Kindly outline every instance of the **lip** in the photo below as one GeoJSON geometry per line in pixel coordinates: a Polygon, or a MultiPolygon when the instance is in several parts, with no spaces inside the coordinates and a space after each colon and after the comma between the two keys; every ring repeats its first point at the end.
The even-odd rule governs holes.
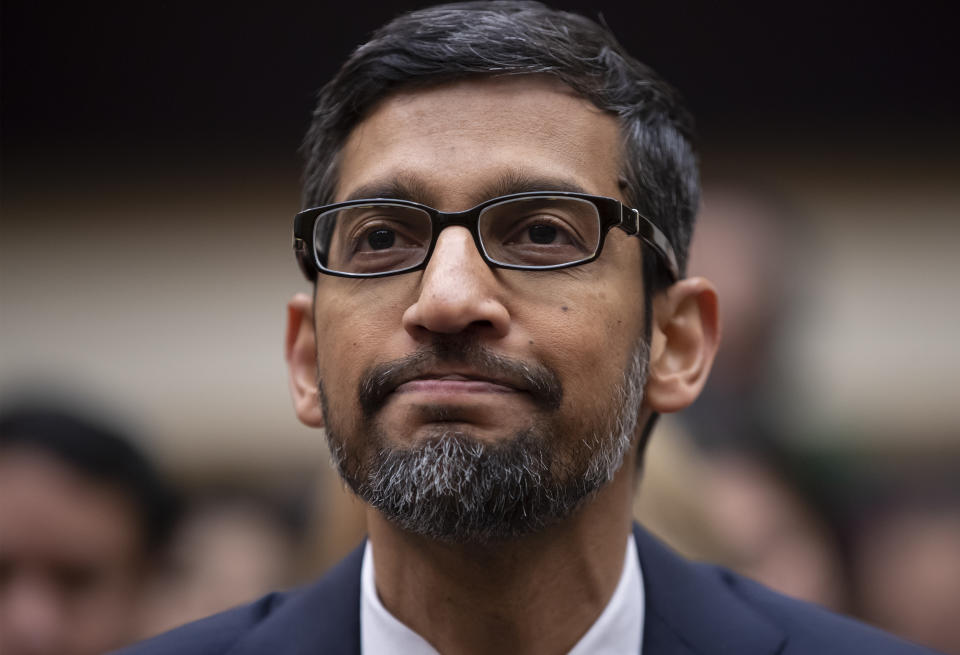
{"type": "Polygon", "coordinates": [[[474,405],[501,404],[496,399],[526,399],[541,411],[556,412],[562,404],[563,388],[556,373],[540,363],[525,361],[502,354],[475,343],[458,339],[437,343],[396,359],[392,359],[370,367],[361,378],[358,388],[358,399],[365,417],[371,419],[393,399],[403,398],[403,394],[412,393],[405,402],[417,405],[438,403],[446,405],[457,404],[474,405]]]}
{"type": "Polygon", "coordinates": [[[443,395],[464,394],[499,393],[515,393],[523,391],[509,381],[468,373],[427,373],[418,375],[398,385],[392,392],[397,394],[410,393],[425,393],[443,395]]]}

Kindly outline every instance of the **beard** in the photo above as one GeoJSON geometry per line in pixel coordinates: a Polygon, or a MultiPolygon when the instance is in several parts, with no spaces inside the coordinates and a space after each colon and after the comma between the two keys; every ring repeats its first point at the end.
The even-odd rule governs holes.
{"type": "Polygon", "coordinates": [[[572,429],[580,434],[561,433],[564,425],[556,415],[563,396],[560,380],[552,370],[501,357],[472,342],[441,341],[408,357],[371,368],[362,375],[357,393],[363,414],[352,441],[344,438],[320,383],[319,395],[327,425],[326,435],[333,461],[345,483],[360,497],[401,529],[426,537],[456,543],[478,543],[517,538],[537,532],[565,518],[614,477],[633,441],[641,408],[648,363],[648,344],[642,339],[631,354],[622,378],[611,385],[609,409],[572,429]],[[407,379],[437,363],[462,363],[480,374],[519,381],[538,408],[532,426],[496,442],[483,441],[462,430],[453,429],[439,422],[413,446],[398,446],[377,421],[376,415],[399,380],[407,379]]]}

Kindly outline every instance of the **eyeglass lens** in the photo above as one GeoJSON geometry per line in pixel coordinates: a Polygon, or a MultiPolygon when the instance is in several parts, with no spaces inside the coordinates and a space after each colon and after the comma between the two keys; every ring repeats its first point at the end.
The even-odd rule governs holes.
{"type": "MultiPolygon", "coordinates": [[[[551,267],[589,259],[596,253],[600,239],[600,219],[595,205],[587,200],[570,197],[534,197],[508,200],[483,208],[478,220],[478,233],[487,257],[496,263],[537,268],[551,267]]],[[[424,262],[432,240],[433,225],[429,212],[414,207],[385,203],[370,203],[329,211],[318,216],[314,228],[314,241],[318,262],[326,270],[355,274],[377,274],[412,268],[424,262]]]]}

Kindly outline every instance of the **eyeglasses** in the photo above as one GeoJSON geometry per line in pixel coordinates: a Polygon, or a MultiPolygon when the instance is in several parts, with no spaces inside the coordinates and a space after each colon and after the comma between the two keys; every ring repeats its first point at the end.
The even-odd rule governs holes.
{"type": "Polygon", "coordinates": [[[464,226],[470,231],[482,259],[490,266],[518,270],[553,270],[585,264],[599,257],[608,231],[614,227],[641,238],[655,251],[674,279],[680,279],[675,251],[664,233],[647,218],[613,198],[570,192],[538,191],[497,197],[462,212],[443,212],[415,202],[389,199],[360,199],[307,209],[296,215],[294,223],[294,250],[300,266],[309,279],[314,280],[318,271],[330,275],[348,277],[383,277],[425,268],[442,230],[450,226],[464,226]]]}

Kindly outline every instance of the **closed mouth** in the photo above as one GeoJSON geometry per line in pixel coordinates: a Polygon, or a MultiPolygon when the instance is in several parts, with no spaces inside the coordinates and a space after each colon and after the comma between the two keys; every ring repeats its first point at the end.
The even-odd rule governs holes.
{"type": "Polygon", "coordinates": [[[515,383],[507,380],[469,373],[426,373],[413,376],[401,382],[393,389],[391,393],[403,393],[419,391],[428,392],[475,392],[513,393],[524,390],[515,383]]]}
{"type": "Polygon", "coordinates": [[[560,407],[564,391],[556,374],[546,367],[506,357],[471,343],[464,344],[458,341],[455,348],[450,344],[416,352],[404,357],[376,365],[364,373],[359,383],[358,398],[365,417],[371,419],[391,395],[416,391],[451,395],[474,392],[485,393],[525,393],[541,409],[552,411],[560,407]]]}

